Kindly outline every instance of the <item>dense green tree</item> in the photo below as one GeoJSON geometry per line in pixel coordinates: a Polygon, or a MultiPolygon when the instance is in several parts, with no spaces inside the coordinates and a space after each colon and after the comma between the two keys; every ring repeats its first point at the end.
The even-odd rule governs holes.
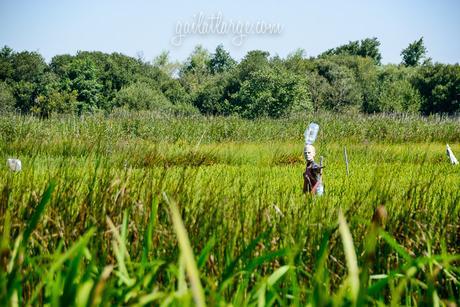
{"type": "Polygon", "coordinates": [[[363,57],[368,57],[372,59],[373,59],[376,64],[380,65],[382,57],[379,49],[380,43],[376,37],[372,38],[367,38],[363,40],[361,40],[361,44],[360,49],[357,55],[363,57]]]}
{"type": "Polygon", "coordinates": [[[153,67],[157,67],[158,68],[163,72],[170,77],[173,77],[178,74],[180,67],[180,63],[176,61],[171,61],[169,55],[169,51],[163,51],[161,54],[154,58],[153,63],[153,67]]]}
{"type": "Polygon", "coordinates": [[[65,54],[61,55],[57,55],[52,58],[50,63],[49,66],[51,70],[52,71],[61,78],[67,78],[69,74],[70,66],[75,59],[75,57],[68,54],[65,54]]]}
{"type": "Polygon", "coordinates": [[[376,37],[372,38],[367,38],[360,41],[351,41],[347,44],[328,50],[321,55],[322,57],[332,55],[353,55],[372,58],[374,60],[375,64],[380,65],[382,57],[379,49],[380,43],[376,37]]]}
{"type": "Polygon", "coordinates": [[[117,94],[113,102],[115,107],[126,107],[130,109],[137,110],[163,110],[168,108],[172,106],[169,101],[158,88],[154,87],[147,83],[141,82],[137,82],[121,89],[117,94]]]}
{"type": "Polygon", "coordinates": [[[77,95],[76,91],[69,92],[65,91],[60,91],[53,89],[45,95],[39,95],[35,100],[30,112],[35,115],[42,117],[49,117],[52,113],[69,114],[74,114],[77,110],[78,106],[77,95]]]}
{"type": "Polygon", "coordinates": [[[197,45],[191,55],[189,56],[180,70],[179,75],[182,83],[185,88],[189,93],[189,94],[194,95],[204,84],[211,74],[209,67],[210,55],[208,51],[200,45],[197,45]]]}
{"type": "Polygon", "coordinates": [[[100,109],[109,111],[117,107],[136,109],[148,109],[189,114],[195,112],[194,105],[202,114],[227,115],[237,114],[249,118],[261,116],[280,117],[298,111],[320,110],[378,112],[398,112],[447,113],[452,114],[460,112],[459,100],[460,84],[459,65],[433,64],[429,61],[419,65],[426,52],[422,38],[412,44],[402,52],[404,65],[380,65],[381,56],[378,48],[380,44],[376,38],[358,40],[327,51],[316,58],[306,58],[304,50],[298,50],[284,58],[277,56],[271,57],[268,52],[257,50],[248,52],[241,62],[237,63],[220,44],[212,54],[198,45],[184,63],[171,62],[167,52],[162,53],[151,63],[118,53],[89,52],[81,51],[74,55],[57,55],[47,65],[42,56],[36,52],[16,52],[5,46],[0,51],[0,112],[18,110],[24,113],[31,113],[44,117],[57,113],[89,112],[100,109]]]}
{"type": "Polygon", "coordinates": [[[420,62],[426,55],[427,50],[426,49],[423,42],[423,37],[420,38],[420,39],[413,42],[406,48],[402,50],[401,54],[402,58],[402,64],[406,66],[416,66],[420,64],[420,62]]]}
{"type": "Polygon", "coordinates": [[[13,78],[14,73],[13,58],[14,53],[12,49],[7,46],[4,46],[0,51],[0,81],[11,81],[13,78]]]}
{"type": "Polygon", "coordinates": [[[283,62],[284,65],[287,70],[294,73],[299,75],[302,74],[313,71],[315,66],[314,64],[314,60],[310,58],[311,59],[307,59],[305,56],[305,50],[301,49],[299,49],[294,52],[289,54],[283,62]]]}
{"type": "Polygon", "coordinates": [[[179,104],[190,103],[190,95],[183,86],[180,79],[173,78],[165,72],[159,67],[145,64],[142,69],[142,73],[136,76],[136,82],[140,82],[147,83],[152,87],[159,89],[171,103],[175,104],[179,104]]]}
{"type": "Polygon", "coordinates": [[[107,101],[110,101],[120,89],[136,81],[139,74],[142,74],[143,66],[144,64],[137,59],[118,53],[113,53],[105,59],[103,70],[98,77],[101,81],[104,87],[104,95],[107,101]]]}
{"type": "Polygon", "coordinates": [[[329,56],[327,59],[335,63],[346,67],[352,71],[358,88],[357,89],[360,93],[361,98],[360,109],[365,112],[374,112],[374,110],[369,110],[369,106],[376,104],[379,96],[379,79],[378,81],[379,72],[382,68],[375,65],[374,61],[371,58],[367,57],[344,55],[340,55],[338,56],[329,56]]]}
{"type": "Polygon", "coordinates": [[[258,51],[251,51],[247,55],[236,68],[217,75],[209,80],[198,94],[194,100],[194,104],[202,113],[227,115],[232,114],[239,114],[247,118],[255,118],[261,116],[280,117],[295,111],[308,111],[313,110],[309,94],[307,81],[304,75],[297,75],[287,70],[282,60],[276,57],[270,60],[268,52],[258,51]]]}
{"type": "Polygon", "coordinates": [[[460,113],[460,68],[459,64],[452,65],[436,63],[421,66],[418,71],[414,79],[413,83],[420,93],[422,97],[421,111],[425,114],[442,113],[450,113],[448,114],[460,113]]]}
{"type": "Polygon", "coordinates": [[[13,93],[16,101],[16,105],[17,109],[24,113],[29,112],[34,103],[35,99],[37,96],[37,87],[35,83],[30,82],[21,80],[21,81],[13,83],[13,93]]]}
{"type": "Polygon", "coordinates": [[[95,63],[88,59],[77,59],[70,65],[66,82],[68,84],[70,91],[77,91],[77,98],[79,102],[78,107],[79,112],[89,111],[97,109],[103,109],[105,106],[104,98],[102,94],[103,86],[97,78],[97,69],[95,63]]]}
{"type": "Polygon", "coordinates": [[[42,56],[36,52],[32,52],[24,51],[25,52],[14,53],[12,59],[13,68],[14,70],[13,75],[13,79],[18,82],[21,81],[32,82],[39,82],[44,73],[47,68],[47,65],[42,56]]]}
{"type": "Polygon", "coordinates": [[[307,73],[307,83],[308,89],[312,103],[313,109],[317,111],[324,109],[326,109],[329,102],[329,94],[332,90],[332,86],[325,77],[322,76],[315,70],[307,73]]]}
{"type": "Polygon", "coordinates": [[[242,81],[246,80],[250,74],[258,70],[266,69],[269,65],[269,52],[258,50],[249,51],[238,66],[239,75],[239,79],[242,81]]]}
{"type": "MultiPolygon", "coordinates": [[[[84,68],[88,63],[92,63],[91,72],[91,79],[95,80],[101,87],[99,100],[108,103],[113,99],[115,95],[121,88],[134,82],[144,74],[144,68],[145,64],[136,59],[117,53],[107,54],[100,52],[78,52],[76,56],[65,55],[53,57],[50,66],[51,70],[57,74],[62,80],[62,87],[68,90],[79,90],[73,87],[70,81],[76,78],[75,73],[78,66],[82,65],[80,72],[89,67],[84,68]]],[[[88,75],[84,78],[88,79],[88,75]]]]}
{"type": "Polygon", "coordinates": [[[380,84],[380,90],[378,100],[375,110],[379,112],[404,113],[415,113],[419,111],[421,102],[421,98],[418,92],[411,84],[407,79],[400,79],[402,80],[389,81],[391,80],[386,80],[380,84]]]}
{"type": "Polygon", "coordinates": [[[416,71],[414,68],[395,65],[386,65],[379,70],[378,81],[378,99],[373,104],[368,106],[368,112],[386,112],[409,113],[419,112],[422,99],[419,92],[412,84],[416,71]]]}
{"type": "Polygon", "coordinates": [[[2,113],[14,111],[15,107],[16,101],[13,95],[13,92],[11,88],[6,82],[0,81],[0,114],[2,113]]]}
{"type": "Polygon", "coordinates": [[[362,101],[362,94],[354,76],[353,71],[345,66],[341,65],[326,59],[321,59],[316,62],[316,69],[319,75],[326,79],[330,86],[326,88],[327,92],[325,95],[324,106],[326,109],[338,111],[344,111],[351,108],[356,109],[360,108],[362,101]]]}
{"type": "Polygon", "coordinates": [[[232,83],[236,81],[231,73],[220,73],[207,81],[194,98],[193,103],[202,113],[214,115],[229,115],[235,112],[231,103],[234,91],[232,91],[232,83]]]}
{"type": "MultiPolygon", "coordinates": [[[[43,81],[43,77],[47,68],[47,65],[42,56],[36,52],[30,52],[26,51],[17,53],[10,48],[6,46],[0,50],[0,81],[4,81],[9,84],[8,89],[4,89],[4,93],[5,97],[9,97],[8,93],[12,93],[15,101],[15,107],[23,112],[29,112],[31,107],[33,104],[39,93],[39,86],[43,81]]],[[[4,98],[6,99],[11,102],[10,98],[4,98]]]]}
{"type": "Polygon", "coordinates": [[[220,73],[224,72],[236,66],[236,62],[224,48],[223,45],[218,45],[215,51],[212,55],[209,62],[209,68],[212,74],[220,73]]]}
{"type": "Polygon", "coordinates": [[[312,111],[312,106],[308,90],[306,79],[292,74],[285,70],[267,67],[251,72],[248,78],[242,82],[240,89],[236,96],[234,108],[241,115],[248,118],[255,118],[261,116],[267,116],[277,118],[288,114],[294,111],[312,111]]]}
{"type": "Polygon", "coordinates": [[[190,97],[189,95],[181,84],[179,80],[169,78],[160,83],[160,88],[162,92],[168,99],[171,103],[176,105],[179,104],[189,104],[190,102],[190,97]]]}

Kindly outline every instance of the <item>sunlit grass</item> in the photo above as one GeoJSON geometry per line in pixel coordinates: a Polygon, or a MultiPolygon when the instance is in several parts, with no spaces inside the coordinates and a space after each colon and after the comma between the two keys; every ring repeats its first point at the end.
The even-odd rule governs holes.
{"type": "Polygon", "coordinates": [[[46,304],[55,305],[72,302],[78,305],[202,304],[202,291],[207,304],[231,303],[236,306],[251,304],[281,305],[390,303],[407,305],[445,303],[458,299],[460,286],[459,254],[460,168],[451,166],[445,154],[444,137],[448,138],[454,153],[460,153],[459,134],[455,119],[406,119],[402,124],[396,118],[353,118],[324,115],[317,120],[324,123],[316,145],[318,154],[324,156],[326,196],[315,199],[302,193],[302,174],[304,167],[302,152],[302,122],[298,119],[248,121],[218,118],[205,120],[201,118],[165,119],[150,123],[154,117],[123,114],[107,118],[37,120],[32,118],[7,118],[0,126],[4,128],[12,123],[13,137],[2,130],[0,150],[4,158],[12,156],[22,159],[23,171],[14,174],[5,167],[0,168],[0,211],[1,249],[0,298],[2,305],[46,304]],[[371,221],[375,208],[384,204],[388,213],[385,230],[372,228],[371,221]],[[412,124],[426,128],[433,142],[415,133],[408,142],[400,142],[412,124]],[[393,127],[386,139],[372,129],[375,122],[393,127]],[[345,146],[349,155],[350,175],[346,174],[343,152],[345,146]],[[357,260],[348,256],[353,248],[357,260]],[[344,215],[339,224],[339,209],[344,215]],[[131,129],[138,119],[134,135],[131,129]]]}

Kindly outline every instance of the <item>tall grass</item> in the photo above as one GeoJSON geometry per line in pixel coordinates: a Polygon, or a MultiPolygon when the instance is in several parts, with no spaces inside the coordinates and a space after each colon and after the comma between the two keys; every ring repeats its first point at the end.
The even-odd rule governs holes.
{"type": "Polygon", "coordinates": [[[104,149],[115,140],[143,140],[151,142],[188,143],[253,142],[283,141],[296,142],[302,139],[304,129],[311,120],[320,123],[320,139],[325,143],[360,142],[368,143],[445,142],[454,143],[460,141],[460,118],[452,118],[439,116],[423,117],[412,115],[381,115],[367,116],[360,114],[341,114],[324,113],[295,116],[278,120],[268,119],[246,120],[235,117],[205,117],[200,115],[185,117],[170,116],[144,112],[132,113],[121,112],[108,115],[98,114],[82,117],[57,117],[45,121],[29,116],[2,116],[0,122],[0,134],[2,138],[2,144],[18,150],[31,150],[20,146],[29,145],[38,150],[48,146],[57,150],[67,150],[78,149],[86,152],[88,148],[80,148],[84,145],[104,149]]]}
{"type": "Polygon", "coordinates": [[[17,174],[0,167],[0,224],[1,242],[0,305],[220,305],[355,305],[372,304],[435,305],[458,301],[460,295],[459,268],[460,169],[447,164],[443,141],[450,141],[454,152],[460,152],[458,120],[445,118],[352,117],[323,114],[314,119],[323,127],[316,145],[319,153],[325,157],[326,196],[316,199],[302,193],[302,131],[312,118],[250,121],[233,118],[159,118],[153,114],[127,114],[82,118],[59,118],[43,121],[28,117],[2,117],[0,151],[4,157],[13,156],[23,159],[23,171],[17,174]],[[385,226],[371,222],[375,208],[385,205],[388,215],[385,226]],[[351,173],[347,177],[342,155],[344,145],[348,149],[351,173]]]}

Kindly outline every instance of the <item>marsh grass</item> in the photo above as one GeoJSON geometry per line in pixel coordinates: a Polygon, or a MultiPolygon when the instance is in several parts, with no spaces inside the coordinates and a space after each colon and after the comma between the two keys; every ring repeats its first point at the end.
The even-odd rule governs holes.
{"type": "Polygon", "coordinates": [[[247,121],[236,118],[161,118],[152,114],[121,113],[108,116],[96,115],[85,118],[59,118],[43,121],[28,117],[6,117],[1,119],[1,156],[21,158],[24,170],[17,174],[0,167],[0,216],[1,244],[0,305],[203,305],[341,305],[388,304],[395,305],[444,304],[457,301],[460,295],[459,238],[460,195],[459,184],[460,168],[449,165],[445,156],[445,141],[451,142],[453,152],[459,152],[460,126],[457,119],[377,116],[369,117],[323,114],[315,118],[322,128],[317,144],[317,151],[324,156],[326,195],[318,199],[302,194],[302,131],[311,118],[247,121]],[[382,204],[389,213],[384,228],[371,223],[374,210],[382,204]],[[346,175],[342,152],[345,145],[349,156],[350,174],[346,175]]]}

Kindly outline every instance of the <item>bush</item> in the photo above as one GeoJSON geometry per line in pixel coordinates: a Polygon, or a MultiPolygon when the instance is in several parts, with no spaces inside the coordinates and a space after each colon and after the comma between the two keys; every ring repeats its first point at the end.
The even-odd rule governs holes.
{"type": "Polygon", "coordinates": [[[359,106],[362,104],[362,97],[359,86],[354,77],[353,71],[345,66],[340,65],[327,59],[321,59],[316,62],[316,69],[320,77],[325,78],[330,86],[324,86],[323,88],[326,92],[320,94],[324,97],[324,107],[329,110],[339,111],[343,111],[351,107],[351,108],[359,106]]]}
{"type": "Polygon", "coordinates": [[[408,80],[404,79],[405,80],[390,81],[386,81],[382,83],[381,88],[379,95],[378,101],[377,110],[381,112],[405,112],[414,113],[418,112],[420,107],[421,101],[420,95],[416,89],[414,89],[408,80]]]}
{"type": "Polygon", "coordinates": [[[31,113],[43,117],[49,117],[53,113],[57,113],[74,114],[77,110],[78,103],[77,98],[77,91],[67,92],[54,91],[55,90],[46,95],[39,95],[35,101],[34,105],[31,109],[31,113]]]}
{"type": "Polygon", "coordinates": [[[312,106],[307,86],[307,80],[300,76],[296,76],[283,69],[272,69],[267,67],[250,73],[249,78],[242,83],[239,91],[236,96],[236,111],[246,118],[254,118],[262,116],[268,116],[273,118],[277,118],[289,114],[293,111],[312,111],[312,106]]]}
{"type": "Polygon", "coordinates": [[[425,65],[420,68],[414,80],[415,87],[419,90],[422,97],[423,97],[421,109],[422,113],[426,114],[439,113],[445,113],[454,114],[460,112],[460,68],[459,64],[453,65],[440,64],[438,63],[425,65]]]}
{"type": "Polygon", "coordinates": [[[121,89],[115,96],[113,103],[113,107],[126,107],[130,109],[137,110],[162,110],[173,107],[171,103],[164,95],[160,90],[146,83],[142,82],[137,82],[121,89]]]}
{"type": "Polygon", "coordinates": [[[13,83],[13,93],[16,100],[16,105],[18,109],[25,113],[29,112],[33,104],[35,95],[37,88],[37,84],[33,83],[21,80],[21,81],[13,83]]]}
{"type": "Polygon", "coordinates": [[[5,113],[13,111],[15,107],[15,103],[16,101],[13,95],[13,93],[9,85],[4,82],[0,82],[0,113],[5,113]]]}
{"type": "Polygon", "coordinates": [[[194,99],[193,103],[201,112],[205,114],[216,115],[229,115],[233,113],[233,107],[229,101],[229,90],[231,87],[231,77],[229,73],[223,73],[215,76],[203,85],[202,89],[199,90],[194,99]]]}

